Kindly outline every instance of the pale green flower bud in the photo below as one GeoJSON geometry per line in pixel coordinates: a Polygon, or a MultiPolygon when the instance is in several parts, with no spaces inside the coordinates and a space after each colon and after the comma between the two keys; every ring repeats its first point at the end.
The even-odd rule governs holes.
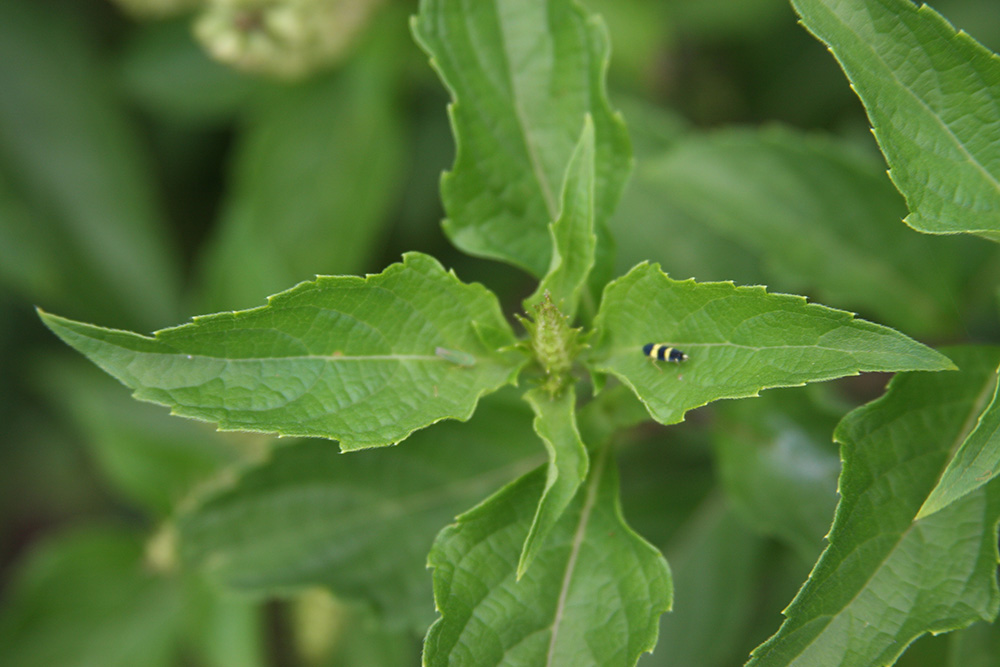
{"type": "Polygon", "coordinates": [[[338,61],[348,50],[366,24],[373,10],[381,0],[208,0],[204,10],[195,22],[195,34],[209,52],[217,59],[242,69],[291,78],[298,77],[338,61]]]}

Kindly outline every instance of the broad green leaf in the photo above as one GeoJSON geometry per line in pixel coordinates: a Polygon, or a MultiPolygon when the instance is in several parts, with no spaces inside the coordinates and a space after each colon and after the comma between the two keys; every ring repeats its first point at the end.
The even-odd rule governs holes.
{"type": "Polygon", "coordinates": [[[876,137],[889,164],[891,178],[906,198],[911,213],[905,221],[917,230],[932,233],[969,232],[1000,241],[1000,133],[997,110],[1000,100],[1000,59],[963,32],[958,32],[930,7],[905,0],[791,0],[806,27],[831,49],[865,106],[876,137]]]}
{"type": "Polygon", "coordinates": [[[357,452],[342,457],[324,442],[304,441],[277,448],[269,461],[244,471],[232,487],[213,494],[179,518],[181,553],[188,565],[203,569],[212,580],[232,589],[262,597],[318,585],[326,586],[338,596],[366,601],[376,606],[392,623],[425,630],[433,618],[431,583],[425,567],[426,556],[437,532],[457,514],[542,460],[530,423],[530,413],[522,402],[498,396],[485,400],[469,423],[446,422],[414,435],[403,448],[357,452]]]}
{"type": "Polygon", "coordinates": [[[535,414],[534,425],[535,430],[544,442],[549,457],[544,488],[518,563],[517,578],[521,577],[570,503],[586,477],[589,466],[587,450],[580,437],[575,420],[576,400],[575,390],[571,384],[556,398],[540,387],[525,393],[525,399],[531,406],[535,414]]]}
{"type": "Polygon", "coordinates": [[[153,171],[125,108],[115,97],[108,78],[72,7],[57,13],[31,2],[0,2],[0,153],[0,190],[11,189],[21,200],[28,215],[2,221],[3,236],[15,238],[21,253],[42,259],[40,280],[18,281],[18,287],[32,289],[28,296],[51,307],[61,308],[76,316],[100,317],[131,325],[159,326],[177,315],[178,274],[152,178],[153,171]],[[30,225],[30,230],[17,230],[17,226],[30,225]]]}
{"type": "Polygon", "coordinates": [[[345,68],[335,73],[271,91],[257,100],[238,149],[231,187],[224,203],[219,230],[202,259],[204,279],[201,309],[211,311],[250,307],[268,295],[319,274],[352,274],[366,270],[400,186],[402,136],[394,79],[396,50],[383,40],[375,40],[345,68]]]}
{"type": "Polygon", "coordinates": [[[541,281],[534,294],[525,301],[525,311],[540,303],[548,293],[554,303],[572,322],[581,297],[586,294],[587,279],[594,265],[597,238],[594,232],[594,143],[592,119],[588,115],[578,144],[570,160],[562,192],[559,218],[549,225],[552,241],[552,255],[548,272],[541,281]]]}
{"type": "Polygon", "coordinates": [[[829,536],[829,544],[805,584],[785,613],[787,619],[775,635],[754,651],[750,666],[791,665],[890,665],[914,639],[927,632],[942,633],[996,616],[1000,599],[997,583],[997,523],[1000,518],[1000,488],[995,484],[984,486],[934,514],[918,520],[916,515],[946,465],[953,442],[964,437],[981,410],[982,396],[992,393],[1000,351],[996,348],[956,348],[949,351],[962,370],[954,373],[906,373],[893,379],[885,396],[846,415],[834,434],[842,446],[843,471],[839,483],[841,498],[829,536]]]}
{"type": "Polygon", "coordinates": [[[480,396],[504,385],[516,375],[520,362],[496,348],[514,343],[512,330],[504,319],[495,296],[480,284],[464,284],[429,256],[411,252],[382,273],[362,278],[347,276],[318,278],[271,297],[265,307],[198,317],[188,324],[160,331],[151,337],[84,324],[42,312],[43,321],[61,338],[135,391],[135,398],[171,407],[174,414],[216,423],[223,430],[242,430],[339,439],[343,450],[399,443],[413,431],[445,418],[469,419],[480,396]],[[475,365],[455,364],[435,352],[438,347],[474,356],[475,365]]]}
{"type": "Polygon", "coordinates": [[[934,513],[995,478],[1000,471],[1000,403],[998,399],[1000,384],[996,389],[979,397],[979,409],[973,417],[976,421],[975,427],[964,439],[953,443],[954,454],[943,474],[918,513],[918,519],[934,513]],[[982,410],[988,400],[990,404],[982,410]]]}
{"type": "Polygon", "coordinates": [[[832,379],[865,371],[942,370],[954,367],[946,357],[888,328],[854,318],[853,314],[806,302],[804,297],[767,293],[763,287],[737,287],[730,283],[702,283],[672,280],[656,265],[642,264],[607,287],[596,322],[591,357],[593,369],[615,375],[634,390],[656,420],[668,425],[682,420],[685,412],[717,399],[756,396],[761,389],[832,379]],[[652,361],[642,353],[646,343],[664,343],[684,351],[690,358],[679,364],[652,361]]]}
{"type": "Polygon", "coordinates": [[[741,652],[749,624],[755,612],[757,579],[766,554],[764,541],[741,523],[719,495],[715,494],[689,516],[689,521],[667,550],[675,582],[674,610],[661,618],[659,640],[652,655],[643,657],[639,664],[644,667],[730,667],[746,655],[741,652]]]}
{"type": "Polygon", "coordinates": [[[718,424],[713,435],[719,477],[734,510],[751,526],[763,535],[775,537],[792,547],[808,563],[814,562],[823,546],[823,538],[830,526],[837,500],[836,486],[841,463],[831,438],[837,419],[833,414],[819,409],[804,391],[790,389],[767,392],[757,402],[739,401],[720,404],[717,414],[718,424]]]}
{"type": "Polygon", "coordinates": [[[172,664],[173,647],[182,613],[181,601],[172,582],[145,570],[142,561],[142,544],[135,536],[121,529],[108,527],[93,527],[61,535],[37,547],[18,570],[5,592],[5,603],[0,613],[0,662],[6,667],[87,667],[95,665],[110,667],[167,667],[172,664]]]}
{"type": "Polygon", "coordinates": [[[687,135],[658,156],[640,164],[626,202],[644,195],[650,201],[642,211],[623,210],[615,225],[624,259],[660,261],[673,275],[692,276],[702,280],[725,279],[764,281],[774,289],[796,293],[806,292],[823,302],[842,304],[904,330],[925,335],[949,333],[960,327],[954,293],[970,288],[971,277],[988,256],[989,247],[975,239],[959,237],[943,239],[914,234],[898,222],[906,213],[905,203],[876,161],[824,138],[773,127],[762,130],[728,130],[687,135]],[[755,273],[744,268],[755,259],[761,264],[755,273]]]}
{"type": "MultiPolygon", "coordinates": [[[[604,78],[609,56],[608,36],[600,19],[586,14],[573,0],[423,0],[413,24],[413,32],[452,95],[450,113],[457,146],[454,168],[442,178],[442,195],[447,215],[443,228],[463,252],[510,262],[541,278],[547,272],[552,252],[548,224],[557,219],[564,176],[587,113],[593,118],[595,163],[594,220],[600,248],[609,248],[610,238],[605,225],[618,200],[631,166],[630,148],[624,122],[611,109],[606,96],[604,78]]],[[[610,261],[610,256],[598,258],[598,274],[610,261]]]]}
{"type": "Polygon", "coordinates": [[[459,518],[457,523],[441,531],[428,558],[434,570],[434,595],[441,617],[429,630],[424,646],[424,664],[430,667],[441,665],[560,665],[613,667],[635,665],[641,653],[655,646],[659,616],[670,607],[672,587],[668,565],[659,552],[631,530],[621,516],[618,498],[618,477],[605,447],[592,463],[591,475],[519,581],[515,575],[525,537],[528,533],[546,477],[543,467],[522,477],[459,518]]]}

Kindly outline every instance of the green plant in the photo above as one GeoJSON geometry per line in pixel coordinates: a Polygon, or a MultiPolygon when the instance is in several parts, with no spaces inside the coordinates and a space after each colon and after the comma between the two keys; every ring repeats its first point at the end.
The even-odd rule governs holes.
{"type": "MultiPolygon", "coordinates": [[[[995,619],[1000,598],[996,582],[1000,444],[996,441],[998,348],[985,345],[954,346],[939,353],[888,327],[763,287],[670,278],[657,264],[639,263],[615,278],[614,236],[682,263],[693,253],[724,255],[706,264],[740,273],[744,259],[831,300],[847,302],[923,336],[943,336],[971,322],[972,289],[997,266],[986,241],[924,238],[898,224],[899,197],[865,157],[825,139],[781,129],[670,133],[636,175],[639,197],[611,224],[634,160],[625,124],[606,97],[609,40],[603,22],[571,0],[422,0],[411,30],[448,88],[457,155],[441,182],[447,236],[462,252],[511,264],[538,279],[514,330],[493,291],[462,279],[428,254],[411,252],[378,274],[316,278],[274,295],[264,306],[203,316],[149,337],[38,312],[51,331],[131,389],[135,397],[227,430],[306,438],[264,446],[266,456],[250,462],[214,442],[175,465],[184,500],[157,499],[167,521],[153,552],[168,571],[177,556],[188,576],[181,590],[137,578],[122,595],[136,604],[198,600],[205,619],[230,618],[217,607],[232,603],[245,624],[254,611],[206,589],[204,580],[263,598],[323,587],[360,607],[339,623],[341,660],[376,665],[411,661],[405,638],[425,628],[424,665],[632,665],[661,641],[647,665],[725,665],[764,633],[748,665],[889,665],[917,638],[995,619]],[[898,372],[882,396],[843,415],[845,400],[822,388],[787,389],[719,407],[707,429],[674,426],[696,407],[871,371],[898,372]],[[819,555],[779,627],[751,628],[755,603],[788,590],[819,555]],[[722,494],[682,466],[707,436],[714,451],[722,494]],[[631,509],[656,545],[677,534],[675,516],[693,516],[670,560],[628,524],[631,509]],[[819,540],[833,510],[836,459],[825,445],[831,431],[840,448],[839,500],[822,555],[819,540]],[[651,359],[642,349],[653,342],[684,351],[678,363],[651,359]],[[668,466],[656,466],[647,441],[672,450],[668,466]],[[659,631],[677,587],[679,621],[659,631]],[[673,225],[652,238],[651,210],[673,225]],[[774,581],[773,592],[752,590],[762,571],[774,581]],[[654,503],[635,502],[645,483],[653,485],[654,503]],[[684,616],[684,599],[704,617],[684,616]],[[687,591],[709,592],[695,604],[687,591]]],[[[831,48],[864,103],[915,230],[1000,239],[1000,60],[928,9],[903,0],[792,0],[804,24],[831,48]]],[[[232,209],[207,273],[216,277],[205,304],[238,306],[294,270],[289,260],[323,225],[305,212],[274,210],[268,192],[297,182],[261,182],[251,166],[236,179],[246,195],[232,209]],[[268,212],[288,218],[293,240],[276,242],[254,232],[268,212]],[[259,283],[240,276],[246,264],[269,266],[259,283]]],[[[375,40],[353,74],[279,95],[324,101],[345,94],[384,96],[387,46],[375,40]]],[[[299,133],[331,122],[282,100],[260,113],[271,132],[299,133]]],[[[14,599],[23,608],[57,582],[64,555],[35,565],[14,599]]],[[[116,535],[81,539],[66,552],[109,549],[122,564],[138,559],[135,543],[116,535]]],[[[949,650],[953,660],[990,659],[989,638],[963,632],[949,650]]],[[[347,144],[356,131],[377,138],[389,121],[376,113],[333,130],[347,144]]],[[[272,155],[266,131],[242,150],[272,155]]],[[[144,628],[159,643],[156,655],[169,656],[170,637],[144,628]]],[[[392,174],[391,153],[372,173],[392,174]]],[[[330,646],[301,648],[327,659],[330,646]]],[[[225,655],[215,636],[204,644],[225,655]]],[[[16,622],[0,628],[16,638],[16,622]]]]}

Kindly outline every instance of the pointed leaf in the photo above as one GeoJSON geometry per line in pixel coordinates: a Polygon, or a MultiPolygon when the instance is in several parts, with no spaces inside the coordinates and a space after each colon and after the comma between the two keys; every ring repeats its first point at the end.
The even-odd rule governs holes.
{"type": "Polygon", "coordinates": [[[948,350],[963,370],[953,373],[906,373],[893,379],[885,396],[848,414],[836,429],[835,437],[842,445],[843,470],[839,484],[841,496],[827,547],[804,586],[784,614],[788,617],[775,636],[753,651],[752,667],[798,665],[891,665],[911,641],[926,632],[940,633],[996,617],[1000,598],[996,580],[997,548],[997,523],[1000,518],[1000,488],[995,483],[978,489],[931,516],[917,520],[917,513],[945,466],[953,443],[963,438],[993,390],[1000,348],[966,348],[948,350]]]}
{"type": "Polygon", "coordinates": [[[608,37],[600,18],[589,16],[572,0],[423,0],[412,30],[452,94],[450,112],[458,150],[453,170],[442,178],[442,194],[448,218],[443,225],[451,240],[467,253],[508,261],[541,278],[550,266],[551,247],[548,226],[557,216],[564,175],[586,114],[593,117],[595,136],[595,225],[602,242],[609,240],[605,224],[617,202],[630,169],[631,157],[625,124],[611,109],[606,96],[604,78],[609,56],[608,37]]]}
{"type": "Polygon", "coordinates": [[[362,600],[373,605],[394,625],[424,630],[433,619],[431,582],[425,567],[426,555],[438,531],[459,513],[513,478],[537,465],[542,460],[530,428],[530,414],[522,401],[498,395],[485,399],[470,423],[446,422],[412,436],[405,447],[357,452],[345,457],[322,441],[303,441],[277,448],[268,461],[243,471],[232,487],[213,493],[179,518],[181,555],[189,566],[202,568],[211,579],[226,587],[257,596],[280,594],[313,586],[326,586],[340,598],[362,600]]]}
{"type": "Polygon", "coordinates": [[[553,250],[549,269],[536,291],[525,303],[525,311],[541,302],[547,292],[560,311],[572,321],[581,297],[585,292],[588,277],[595,262],[595,249],[597,238],[594,232],[594,148],[593,124],[591,118],[587,115],[582,135],[570,161],[561,197],[561,210],[558,219],[549,225],[553,250]]]}
{"type": "Polygon", "coordinates": [[[57,335],[134,390],[135,398],[169,406],[179,415],[217,423],[222,430],[244,430],[339,439],[343,450],[391,444],[402,440],[413,431],[445,418],[469,419],[480,396],[512,380],[520,362],[496,351],[496,343],[513,344],[513,333],[501,313],[495,296],[479,284],[464,284],[429,256],[412,252],[380,274],[358,277],[321,277],[270,298],[267,305],[250,310],[197,317],[189,324],[159,331],[151,337],[79,323],[42,313],[42,318],[57,335]],[[458,365],[435,353],[437,346],[472,355],[476,365],[458,365]],[[481,326],[493,344],[484,344],[481,326]]]}
{"type": "Polygon", "coordinates": [[[730,283],[702,283],[672,280],[656,265],[642,264],[607,287],[596,322],[591,363],[597,371],[613,373],[634,390],[656,420],[666,424],[680,422],[686,411],[718,399],[754,396],[762,389],[831,379],[866,371],[943,370],[953,367],[946,357],[888,328],[854,318],[853,314],[806,302],[804,297],[767,293],[763,287],[737,287],[730,283]],[[643,355],[643,345],[662,342],[686,353],[690,359],[679,364],[656,362],[643,355]]]}
{"type": "Polygon", "coordinates": [[[655,646],[659,614],[669,609],[672,589],[669,569],[661,554],[624,524],[619,505],[617,472],[605,448],[593,463],[590,477],[536,556],[531,567],[518,582],[516,575],[517,563],[546,479],[542,467],[514,482],[440,532],[428,559],[434,570],[435,601],[442,617],[432,626],[425,641],[424,664],[430,667],[442,665],[561,665],[610,667],[635,665],[641,653],[655,646]]]}
{"type": "MultiPolygon", "coordinates": [[[[993,393],[991,402],[987,408],[973,416],[977,419],[976,427],[964,440],[956,444],[958,448],[939,481],[920,510],[917,518],[922,518],[942,509],[963,496],[986,484],[997,476],[1000,471],[1000,405],[997,400],[1000,395],[1000,384],[993,393]]],[[[983,395],[983,403],[989,397],[983,395]]]]}
{"type": "Polygon", "coordinates": [[[917,230],[932,233],[969,232],[1000,241],[1000,125],[997,121],[997,109],[1000,104],[1000,59],[963,32],[958,32],[939,14],[925,4],[919,6],[908,0],[791,0],[807,28],[830,47],[865,106],[877,140],[891,168],[890,176],[906,198],[911,213],[905,221],[917,230]]]}
{"type": "Polygon", "coordinates": [[[566,509],[586,477],[589,464],[587,451],[577,429],[575,416],[576,402],[575,389],[571,386],[565,389],[560,396],[554,398],[546,391],[540,388],[527,392],[524,397],[535,413],[534,428],[545,444],[549,457],[545,486],[519,560],[517,576],[521,577],[566,509]]]}

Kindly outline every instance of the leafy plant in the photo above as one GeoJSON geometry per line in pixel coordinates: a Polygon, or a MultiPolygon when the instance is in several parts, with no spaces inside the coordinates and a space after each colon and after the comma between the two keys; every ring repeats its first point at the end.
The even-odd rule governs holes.
{"type": "MultiPolygon", "coordinates": [[[[145,400],[217,428],[292,437],[292,442],[255,442],[259,456],[236,455],[217,433],[178,434],[200,444],[155,482],[147,469],[162,449],[120,432],[106,453],[124,490],[164,519],[147,557],[174,580],[141,577],[134,535],[104,529],[53,545],[17,581],[0,633],[14,664],[51,664],[93,631],[70,624],[75,635],[49,645],[30,615],[87,615],[100,629],[120,620],[69,605],[46,611],[51,590],[81,588],[80,553],[129,574],[110,595],[126,607],[158,610],[131,617],[135,637],[149,637],[151,664],[170,664],[172,645],[187,644],[209,664],[262,664],[253,644],[260,606],[220,591],[295,600],[298,653],[314,664],[407,664],[416,659],[408,638],[422,633],[424,665],[636,665],[710,665],[818,665],[890,665],[918,638],[994,620],[1000,607],[996,575],[1000,507],[997,378],[1000,348],[969,344],[934,350],[894,329],[797,296],[716,280],[678,279],[634,255],[651,250],[675,276],[693,261],[699,275],[743,272],[817,293],[933,339],[974,324],[984,277],[996,274],[996,213],[1000,206],[1000,60],[929,8],[901,0],[791,0],[804,25],[831,49],[863,102],[901,198],[867,157],[838,143],[785,129],[685,131],[655,115],[639,133],[636,184],[625,190],[634,155],[623,117],[608,100],[609,36],[602,20],[572,0],[422,0],[410,30],[448,89],[456,155],[440,186],[448,239],[468,255],[502,261],[538,281],[522,303],[462,277],[421,251],[368,276],[318,276],[268,298],[266,305],[203,316],[149,336],[37,311],[48,329],[145,400]],[[814,384],[866,372],[897,372],[881,397],[863,405],[814,384]],[[909,209],[908,225],[923,232],[977,235],[984,239],[925,238],[897,223],[909,209]],[[711,449],[719,472],[717,489],[701,458],[711,449]],[[316,587],[341,601],[309,607],[316,587]],[[192,631],[185,607],[205,621],[192,631]]],[[[369,173],[353,174],[327,153],[368,156],[353,127],[374,138],[395,133],[387,27],[339,75],[281,91],[235,78],[231,90],[258,100],[229,205],[203,271],[202,302],[229,309],[297,274],[299,257],[313,267],[338,254],[351,265],[371,247],[400,156],[394,141],[371,157],[369,173]],[[342,95],[372,113],[335,117],[346,126],[329,131],[325,108],[342,95]],[[296,185],[318,175],[325,188],[347,180],[363,191],[352,201],[296,185]],[[340,222],[361,202],[359,229],[340,222]],[[317,133],[319,149],[287,149],[317,133]]],[[[995,639],[977,628],[952,635],[951,662],[994,656],[995,639]]],[[[82,379],[72,408],[97,430],[106,428],[82,379]]],[[[154,283],[169,313],[178,290],[159,268],[154,283]]],[[[12,23],[41,20],[32,10],[7,8],[12,23]]],[[[71,202],[87,197],[87,189],[57,180],[71,202]]],[[[31,179],[31,153],[13,145],[31,179]]],[[[125,650],[106,664],[129,664],[135,654],[125,650]]],[[[398,27],[401,13],[387,10],[380,20],[398,27]]],[[[0,121],[24,110],[0,103],[0,121]]],[[[134,320],[164,316],[154,303],[134,320]]],[[[139,282],[113,292],[125,301],[139,282]]]]}

